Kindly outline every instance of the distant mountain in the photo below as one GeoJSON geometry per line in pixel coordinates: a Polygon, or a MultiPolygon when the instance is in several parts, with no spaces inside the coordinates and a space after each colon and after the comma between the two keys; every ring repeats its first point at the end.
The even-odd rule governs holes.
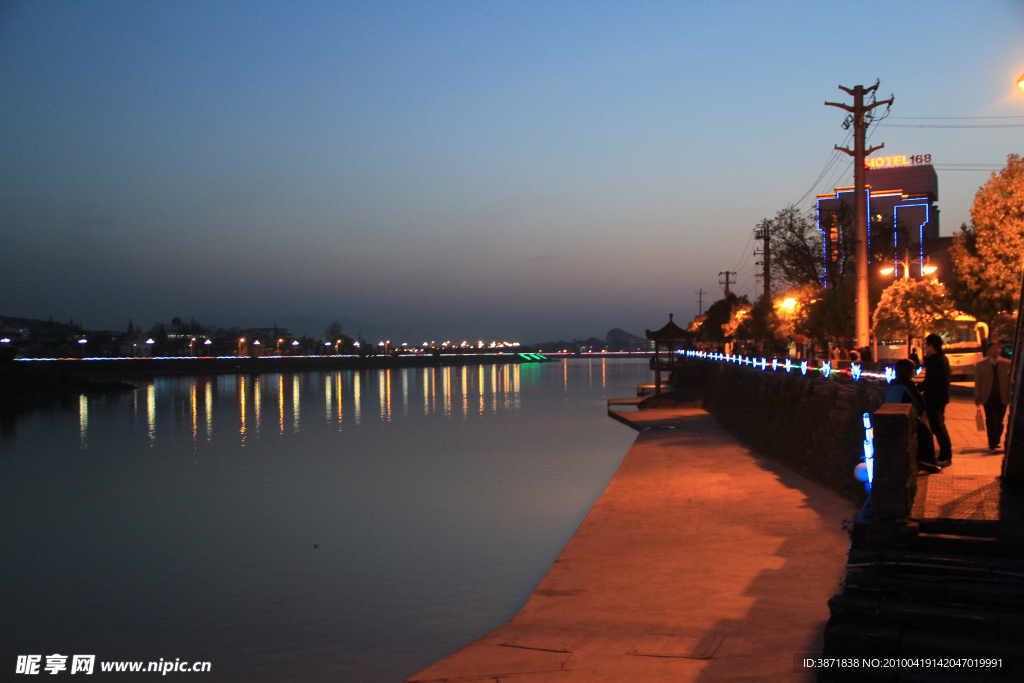
{"type": "Polygon", "coordinates": [[[608,332],[605,338],[605,344],[608,351],[645,350],[649,348],[650,342],[644,337],[637,336],[619,328],[614,328],[608,332]]]}

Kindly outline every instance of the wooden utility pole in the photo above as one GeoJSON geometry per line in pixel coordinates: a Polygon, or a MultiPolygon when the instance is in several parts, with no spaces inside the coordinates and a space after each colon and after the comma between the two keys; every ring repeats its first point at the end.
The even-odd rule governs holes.
{"type": "Polygon", "coordinates": [[[843,125],[847,129],[851,123],[854,127],[854,151],[835,145],[835,149],[846,153],[854,158],[855,204],[856,311],[855,324],[856,346],[861,349],[869,345],[869,315],[867,199],[865,193],[865,159],[867,155],[884,147],[884,143],[865,150],[866,129],[871,117],[864,116],[875,108],[884,104],[891,106],[895,98],[864,104],[864,97],[873,93],[879,87],[879,82],[868,88],[858,85],[851,89],[840,85],[839,88],[854,98],[853,106],[840,103],[825,102],[825,106],[836,106],[850,113],[843,125]]]}
{"type": "Polygon", "coordinates": [[[755,250],[754,255],[763,257],[762,261],[756,263],[763,266],[763,295],[766,300],[770,300],[771,282],[770,267],[771,269],[771,259],[770,240],[771,234],[770,221],[764,219],[758,226],[755,232],[755,239],[763,240],[763,247],[759,250],[755,250]]]}
{"type": "Polygon", "coordinates": [[[728,297],[730,293],[730,289],[729,288],[731,284],[737,284],[735,279],[730,280],[730,275],[735,276],[737,273],[734,271],[725,271],[719,273],[720,276],[724,276],[725,280],[723,283],[720,279],[719,284],[724,284],[724,291],[725,297],[728,297]]]}
{"type": "Polygon", "coordinates": [[[699,310],[698,315],[702,315],[702,302],[703,290],[702,288],[697,291],[698,296],[698,300],[699,310]]]}

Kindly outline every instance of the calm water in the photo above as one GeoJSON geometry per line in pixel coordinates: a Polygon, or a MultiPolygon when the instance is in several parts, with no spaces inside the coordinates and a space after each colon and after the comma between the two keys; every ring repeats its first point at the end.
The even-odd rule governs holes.
{"type": "Polygon", "coordinates": [[[605,399],[634,395],[637,382],[650,381],[646,361],[594,359],[537,365],[166,378],[137,381],[138,390],[128,395],[84,397],[73,407],[24,416],[0,442],[0,679],[13,674],[17,654],[95,654],[98,660],[211,661],[213,670],[203,680],[265,680],[400,681],[509,619],[518,611],[606,485],[636,434],[605,415],[605,399]]]}

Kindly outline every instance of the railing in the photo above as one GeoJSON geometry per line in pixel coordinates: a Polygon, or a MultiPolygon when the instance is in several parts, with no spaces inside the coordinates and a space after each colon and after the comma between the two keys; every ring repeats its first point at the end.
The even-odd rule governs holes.
{"type": "Polygon", "coordinates": [[[883,380],[887,383],[895,379],[895,372],[892,366],[884,366],[881,372],[866,369],[865,364],[856,362],[807,360],[774,357],[770,359],[763,357],[744,356],[740,354],[736,354],[691,350],[682,350],[677,352],[677,358],[682,359],[702,360],[710,362],[730,363],[758,370],[776,372],[783,371],[790,374],[798,373],[802,376],[820,377],[826,379],[838,376],[849,376],[854,382],[863,379],[883,380]]]}

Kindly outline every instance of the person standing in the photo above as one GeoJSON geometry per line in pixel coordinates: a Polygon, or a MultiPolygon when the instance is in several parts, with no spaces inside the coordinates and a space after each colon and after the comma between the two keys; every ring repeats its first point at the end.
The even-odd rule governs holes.
{"type": "Polygon", "coordinates": [[[933,434],[921,418],[925,411],[923,399],[912,379],[916,368],[913,362],[908,359],[902,359],[895,364],[894,369],[896,377],[890,384],[885,399],[885,403],[909,403],[914,410],[918,442],[917,460],[919,469],[929,473],[939,473],[941,469],[936,462],[935,455],[935,446],[933,434]]]}
{"type": "Polygon", "coordinates": [[[987,351],[987,357],[975,365],[975,382],[974,401],[979,410],[984,410],[988,443],[990,450],[998,450],[1003,431],[1003,420],[1009,401],[1010,365],[1008,360],[1000,357],[1000,345],[990,341],[987,351]]]}
{"type": "Polygon", "coordinates": [[[944,421],[945,408],[949,402],[950,366],[947,358],[942,349],[943,343],[940,335],[933,333],[926,337],[924,351],[925,357],[923,363],[925,371],[925,377],[920,386],[925,402],[925,406],[929,425],[936,438],[939,448],[938,465],[944,467],[951,465],[952,454],[951,442],[944,421]]]}

